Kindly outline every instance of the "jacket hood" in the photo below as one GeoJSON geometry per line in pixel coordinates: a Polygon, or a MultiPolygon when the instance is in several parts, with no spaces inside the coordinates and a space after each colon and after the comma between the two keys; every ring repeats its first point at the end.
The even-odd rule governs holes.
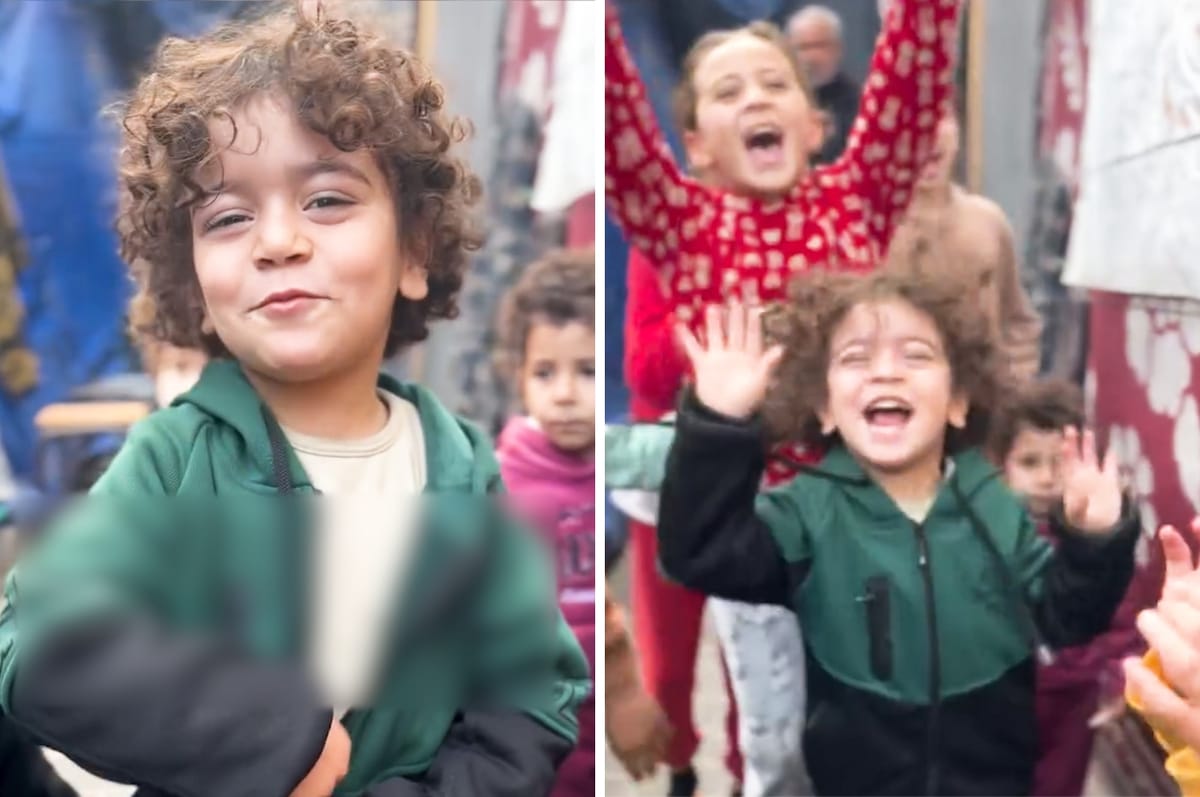
{"type": "MultiPolygon", "coordinates": [[[[856,497],[867,509],[876,512],[892,512],[892,502],[845,446],[840,444],[832,448],[817,465],[804,469],[808,475],[833,482],[856,497]]],[[[979,449],[972,448],[947,458],[942,488],[952,485],[967,502],[972,502],[985,487],[999,477],[999,473],[979,449]]],[[[940,489],[937,504],[942,503],[942,495],[946,490],[940,489]]]]}
{"type": "MultiPolygon", "coordinates": [[[[412,403],[417,408],[425,443],[427,466],[427,492],[450,491],[489,492],[499,484],[499,472],[490,440],[475,427],[451,414],[431,392],[421,386],[398,381],[381,373],[378,386],[412,403]]],[[[279,427],[235,360],[222,359],[209,362],[195,387],[172,401],[172,406],[192,406],[235,431],[245,446],[246,452],[263,474],[280,473],[272,445],[270,427],[279,427]]],[[[313,486],[290,445],[285,442],[283,447],[292,486],[311,491],[313,486]]]]}

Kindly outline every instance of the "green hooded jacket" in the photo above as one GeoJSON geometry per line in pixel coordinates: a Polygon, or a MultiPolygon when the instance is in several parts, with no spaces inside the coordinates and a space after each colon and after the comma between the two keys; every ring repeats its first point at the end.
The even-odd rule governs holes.
{"type": "MultiPolygon", "coordinates": [[[[305,640],[311,505],[319,496],[269,413],[234,361],[210,363],[196,388],[133,428],[121,452],[86,500],[65,513],[45,540],[9,576],[0,624],[0,707],[28,732],[106,778],[140,785],[145,795],[288,795],[319,757],[332,716],[300,663],[305,640]]],[[[379,385],[416,405],[425,439],[427,484],[421,496],[417,539],[385,644],[384,665],[372,701],[341,718],[354,743],[350,771],[335,794],[397,797],[408,795],[543,795],[578,734],[574,711],[591,688],[587,662],[556,606],[552,573],[536,539],[515,525],[497,502],[504,492],[490,442],[478,430],[454,417],[426,390],[381,376],[379,385]]]]}

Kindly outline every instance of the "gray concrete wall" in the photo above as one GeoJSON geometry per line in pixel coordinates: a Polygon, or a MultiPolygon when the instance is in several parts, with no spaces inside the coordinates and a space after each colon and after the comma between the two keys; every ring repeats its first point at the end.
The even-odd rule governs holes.
{"type": "Polygon", "coordinates": [[[1045,0],[987,0],[986,5],[983,88],[983,176],[982,193],[996,201],[1007,213],[1014,228],[1018,253],[1023,252],[1030,226],[1034,193],[1034,140],[1037,117],[1036,102],[1041,63],[1041,26],[1045,0]]]}

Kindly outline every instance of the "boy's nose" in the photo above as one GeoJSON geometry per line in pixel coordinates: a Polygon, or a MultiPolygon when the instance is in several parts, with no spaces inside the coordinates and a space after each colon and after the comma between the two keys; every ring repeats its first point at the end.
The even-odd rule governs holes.
{"type": "Polygon", "coordinates": [[[885,349],[877,352],[871,357],[871,374],[874,378],[883,379],[889,379],[896,378],[899,374],[899,370],[896,358],[893,353],[885,349]]]}
{"type": "Polygon", "coordinates": [[[291,214],[281,212],[262,216],[259,221],[254,254],[255,263],[261,267],[267,267],[299,262],[307,259],[312,254],[312,243],[302,231],[301,226],[296,219],[291,218],[291,214]]]}

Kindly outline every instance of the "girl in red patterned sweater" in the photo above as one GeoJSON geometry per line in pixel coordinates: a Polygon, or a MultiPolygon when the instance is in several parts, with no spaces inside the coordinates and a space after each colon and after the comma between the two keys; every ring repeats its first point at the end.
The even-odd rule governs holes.
{"type": "MultiPolygon", "coordinates": [[[[888,10],[865,86],[861,109],[842,159],[810,173],[807,159],[822,135],[811,90],[778,30],[763,24],[704,36],[687,56],[675,105],[693,178],[685,175],[671,158],[624,43],[615,12],[609,7],[606,29],[606,196],[610,210],[637,250],[631,254],[627,370],[637,418],[648,418],[670,408],[686,368],[673,340],[672,323],[677,318],[697,329],[705,305],[737,296],[752,304],[783,299],[789,274],[811,268],[867,270],[881,263],[893,231],[906,209],[918,175],[933,148],[937,124],[949,102],[960,0],[897,0],[888,10]]],[[[699,743],[689,718],[692,676],[703,598],[664,581],[657,572],[653,528],[633,524],[632,571],[635,623],[647,684],[663,704],[677,730],[667,760],[683,777],[671,793],[688,794],[686,766],[699,743]]],[[[794,450],[767,473],[769,482],[789,478],[806,455],[794,450]]]]}

